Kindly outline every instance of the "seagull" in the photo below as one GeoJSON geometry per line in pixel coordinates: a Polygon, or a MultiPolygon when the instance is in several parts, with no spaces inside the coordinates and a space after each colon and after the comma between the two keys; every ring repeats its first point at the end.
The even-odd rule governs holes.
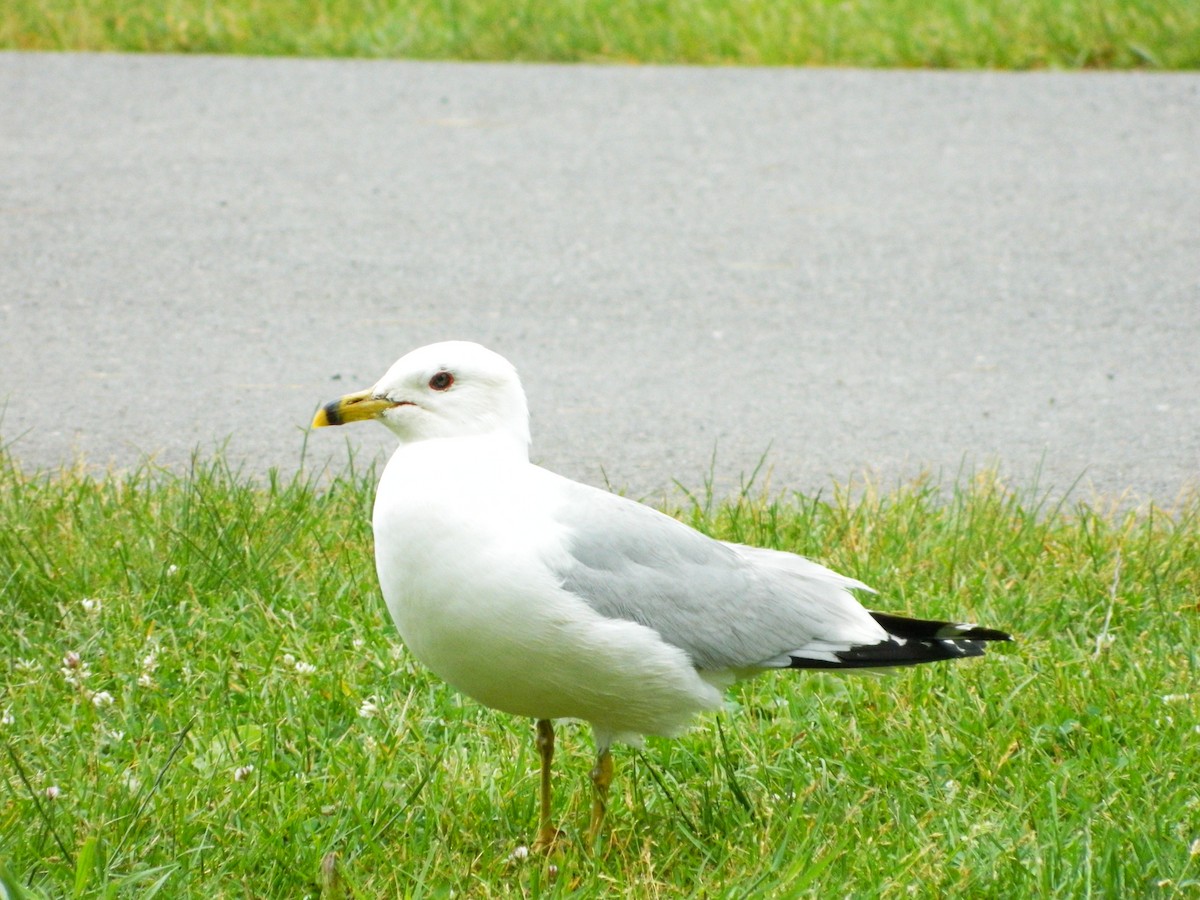
{"type": "Polygon", "coordinates": [[[676,736],[700,713],[722,707],[726,688],[739,679],[779,669],[853,670],[887,668],[983,655],[985,642],[1012,640],[1005,632],[973,625],[908,618],[867,610],[852,594],[874,589],[796,554],[716,540],[647,505],[557,475],[529,462],[530,429],[526,398],[516,370],[504,357],[473,342],[449,341],[421,347],[400,358],[373,387],[326,403],[314,416],[313,428],[377,419],[400,439],[379,480],[373,511],[376,569],[383,596],[402,640],[415,657],[449,684],[488,707],[535,720],[541,767],[539,828],[533,849],[549,853],[561,839],[552,822],[551,766],[554,750],[554,719],[590,722],[596,745],[589,841],[594,846],[605,815],[613,772],[611,746],[618,741],[638,746],[644,735],[676,736]]]}

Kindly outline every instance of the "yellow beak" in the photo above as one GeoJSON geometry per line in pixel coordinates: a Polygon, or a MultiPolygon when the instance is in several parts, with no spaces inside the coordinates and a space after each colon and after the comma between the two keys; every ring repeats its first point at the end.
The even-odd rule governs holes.
{"type": "Polygon", "coordinates": [[[324,405],[316,414],[312,422],[312,428],[341,425],[350,422],[366,420],[376,418],[386,410],[397,406],[397,402],[373,396],[369,389],[355,393],[346,395],[324,405]]]}

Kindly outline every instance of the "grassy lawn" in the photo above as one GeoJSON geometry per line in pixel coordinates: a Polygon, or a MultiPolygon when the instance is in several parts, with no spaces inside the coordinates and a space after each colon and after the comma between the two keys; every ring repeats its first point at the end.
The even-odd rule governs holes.
{"type": "Polygon", "coordinates": [[[1136,68],[1191,69],[1200,67],[1200,4],[1192,0],[674,0],[540,0],[214,0],[7,0],[0,12],[0,48],[266,54],[437,59],[978,68],[1136,68]]]}
{"type": "MultiPolygon", "coordinates": [[[[1200,877],[1200,501],[1167,512],[1115,513],[1013,493],[985,475],[950,490],[926,484],[860,497],[740,499],[683,509],[680,516],[717,536],[802,551],[882,589],[881,609],[974,620],[1013,631],[1020,640],[978,661],[918,668],[885,678],[782,674],[739,686],[726,713],[707,718],[681,741],[651,740],[643,752],[619,748],[607,848],[593,856],[575,842],[553,862],[513,856],[536,828],[537,763],[531,723],[490,712],[455,694],[415,663],[398,644],[374,581],[368,520],[374,475],[351,473],[316,488],[299,480],[255,483],[217,463],[197,464],[187,478],[148,471],[98,481],[78,474],[26,477],[0,456],[0,601],[5,614],[0,681],[0,855],[5,879],[33,897],[256,897],[541,896],[1196,897],[1200,877]]],[[[556,768],[557,815],[570,836],[586,828],[591,749],[585,728],[563,728],[556,768]]]]}

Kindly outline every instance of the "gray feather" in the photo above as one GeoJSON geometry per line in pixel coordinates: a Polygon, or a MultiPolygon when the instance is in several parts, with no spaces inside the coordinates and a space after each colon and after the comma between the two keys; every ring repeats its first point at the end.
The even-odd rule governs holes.
{"type": "Polygon", "coordinates": [[[871,643],[887,638],[885,633],[846,589],[866,587],[796,555],[716,541],[663,514],[633,501],[573,483],[554,518],[569,531],[569,556],[557,573],[562,585],[603,616],[633,621],[656,630],[664,640],[686,651],[700,670],[746,670],[787,665],[787,654],[814,641],[846,644],[871,643]]]}

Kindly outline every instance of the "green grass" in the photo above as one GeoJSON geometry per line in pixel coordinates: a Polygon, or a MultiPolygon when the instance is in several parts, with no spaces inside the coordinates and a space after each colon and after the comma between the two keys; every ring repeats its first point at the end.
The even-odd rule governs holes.
{"type": "MultiPolygon", "coordinates": [[[[441,684],[400,648],[374,583],[369,525],[372,474],[349,474],[316,488],[301,479],[256,482],[217,463],[198,463],[186,477],[148,471],[96,480],[78,473],[28,477],[0,456],[0,600],[5,618],[0,675],[0,880],[34,897],[255,897],[537,896],[1174,897],[1200,892],[1200,502],[1165,511],[1105,512],[1083,505],[1056,507],[983,476],[948,488],[920,482],[888,493],[770,500],[750,496],[684,509],[682,517],[717,536],[798,550],[878,586],[886,610],[966,618],[1013,630],[1020,642],[964,664],[928,666],[884,678],[782,674],[741,685],[730,708],[677,741],[651,740],[643,752],[619,748],[607,843],[597,856],[572,843],[554,863],[509,858],[536,828],[537,765],[531,723],[484,710],[441,684]]],[[[585,728],[561,728],[555,814],[570,836],[586,828],[591,747],[585,728]]]]}
{"type": "Polygon", "coordinates": [[[1200,67],[1200,4],[1192,0],[613,0],[415,0],[169,0],[153,4],[140,0],[8,0],[0,13],[0,48],[59,50],[101,50],[437,59],[978,68],[1137,68],[1192,69],[1200,67]]]}

